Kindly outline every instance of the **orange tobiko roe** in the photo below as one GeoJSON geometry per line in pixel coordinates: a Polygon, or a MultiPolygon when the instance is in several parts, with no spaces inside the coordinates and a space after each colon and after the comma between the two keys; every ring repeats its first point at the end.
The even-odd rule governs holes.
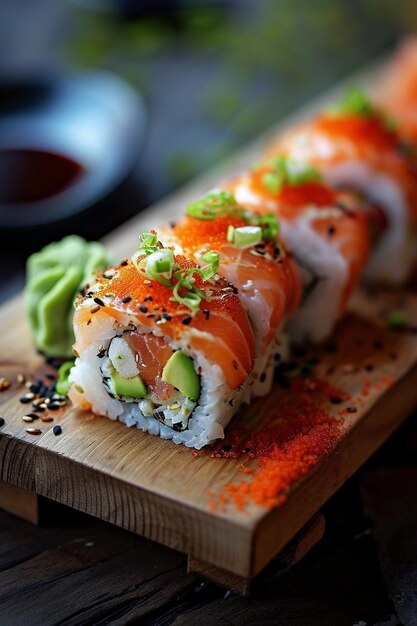
{"type": "Polygon", "coordinates": [[[359,161],[394,179],[402,187],[407,198],[410,220],[417,220],[417,170],[415,158],[403,150],[404,143],[403,138],[397,130],[390,128],[383,114],[367,115],[321,113],[316,118],[295,127],[272,142],[267,151],[268,157],[284,154],[308,163],[319,170],[345,162],[359,161]]]}
{"type": "Polygon", "coordinates": [[[237,215],[230,214],[223,216],[217,216],[211,220],[204,220],[192,217],[185,217],[176,223],[173,229],[174,236],[180,241],[182,246],[191,254],[203,250],[205,251],[210,250],[220,251],[227,243],[227,234],[229,226],[238,227],[246,226],[247,222],[241,217],[237,215]]]}

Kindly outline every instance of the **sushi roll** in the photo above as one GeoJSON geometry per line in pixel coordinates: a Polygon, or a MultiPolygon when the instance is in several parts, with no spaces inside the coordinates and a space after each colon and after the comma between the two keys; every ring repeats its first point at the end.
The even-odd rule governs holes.
{"type": "Polygon", "coordinates": [[[201,199],[189,205],[184,216],[169,230],[159,231],[164,243],[175,246],[176,250],[204,265],[204,255],[209,248],[219,254],[218,273],[233,286],[247,312],[255,334],[257,354],[255,365],[249,384],[249,398],[264,395],[270,391],[276,362],[286,358],[288,347],[286,324],[292,313],[298,308],[301,292],[301,285],[298,269],[292,256],[278,235],[279,223],[276,216],[271,214],[259,215],[239,206],[231,192],[223,190],[212,190],[201,199]]]}
{"type": "Polygon", "coordinates": [[[198,449],[223,436],[225,427],[245,397],[248,379],[255,362],[255,338],[245,310],[230,284],[217,274],[218,256],[209,250],[204,256],[204,266],[200,267],[191,259],[178,255],[158,242],[155,231],[141,234],[139,251],[129,260],[106,270],[89,287],[89,291],[77,299],[74,320],[76,362],[70,374],[70,397],[80,407],[139,428],[152,434],[198,449]]]}
{"type": "Polygon", "coordinates": [[[378,102],[397,120],[401,127],[401,131],[415,143],[417,140],[417,38],[410,37],[403,42],[383,73],[380,79],[379,86],[376,95],[378,102]]]}
{"type": "Polygon", "coordinates": [[[415,161],[405,148],[404,142],[391,120],[369,102],[362,92],[353,89],[347,96],[345,101],[279,137],[269,146],[268,156],[287,154],[294,160],[308,162],[320,172],[328,183],[337,188],[359,192],[365,199],[378,206],[385,216],[386,228],[381,232],[374,246],[370,262],[364,275],[370,280],[398,286],[407,280],[416,258],[417,206],[417,171],[415,161]]]}
{"type": "Polygon", "coordinates": [[[267,161],[227,185],[232,189],[239,204],[259,213],[272,213],[279,219],[282,236],[291,248],[301,273],[303,286],[302,302],[300,308],[293,317],[289,326],[292,339],[297,343],[307,340],[319,342],[325,339],[333,330],[336,323],[344,313],[352,293],[368,260],[369,248],[368,222],[364,214],[358,210],[356,201],[348,194],[336,191],[324,183],[318,171],[311,167],[282,156],[267,161]]]}

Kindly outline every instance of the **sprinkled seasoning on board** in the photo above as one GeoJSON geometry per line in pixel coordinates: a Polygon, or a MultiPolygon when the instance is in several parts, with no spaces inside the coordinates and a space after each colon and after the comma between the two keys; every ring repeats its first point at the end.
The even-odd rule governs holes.
{"type": "Polygon", "coordinates": [[[389,329],[370,323],[363,319],[360,326],[368,331],[365,336],[352,335],[350,322],[345,320],[345,330],[339,332],[337,338],[310,353],[304,349],[293,351],[293,362],[281,364],[276,370],[275,381],[283,390],[260,400],[253,406],[249,406],[230,423],[224,441],[216,445],[210,454],[214,458],[239,460],[242,477],[222,487],[219,492],[209,492],[209,509],[222,511],[230,507],[244,511],[252,505],[270,508],[283,504],[295,483],[311,471],[314,466],[331,452],[363,411],[368,409],[374,398],[389,389],[395,381],[388,372],[393,371],[392,348],[398,341],[398,334],[389,329]],[[357,339],[360,345],[352,352],[351,348],[357,339]],[[337,380],[338,389],[331,381],[337,380]],[[350,395],[345,389],[352,389],[350,395]]]}
{"type": "MultiPolygon", "coordinates": [[[[255,470],[242,466],[241,470],[247,477],[234,484],[228,484],[216,499],[212,493],[209,507],[213,510],[231,503],[239,509],[245,508],[251,502],[268,508],[277,506],[285,501],[288,489],[297,480],[308,473],[318,460],[331,451],[342,435],[340,420],[329,414],[323,406],[329,390],[334,396],[337,392],[323,381],[307,378],[298,378],[290,381],[289,389],[283,392],[278,408],[275,396],[271,402],[267,397],[257,409],[257,415],[252,415],[250,406],[248,412],[249,419],[235,420],[229,427],[226,440],[223,444],[219,444],[212,453],[212,457],[242,459],[247,458],[256,460],[258,466],[255,470]],[[262,420],[258,417],[262,413],[262,420]]],[[[346,395],[339,392],[336,397],[347,399],[346,395]]]]}

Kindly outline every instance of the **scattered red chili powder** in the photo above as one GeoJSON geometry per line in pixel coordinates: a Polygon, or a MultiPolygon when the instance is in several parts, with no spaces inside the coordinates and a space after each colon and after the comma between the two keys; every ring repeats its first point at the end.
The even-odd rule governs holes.
{"type": "Polygon", "coordinates": [[[227,484],[220,495],[211,494],[210,508],[213,510],[231,503],[239,509],[243,509],[250,502],[269,508],[280,504],[285,501],[290,486],[296,481],[307,474],[314,465],[334,448],[342,433],[340,419],[329,414],[324,405],[329,405],[329,398],[336,397],[343,401],[348,399],[347,395],[333,388],[325,381],[309,378],[298,378],[291,381],[290,390],[283,390],[277,407],[277,397],[261,399],[255,415],[251,406],[230,425],[226,441],[222,444],[218,444],[212,453],[213,457],[238,459],[244,456],[256,460],[258,467],[254,470],[243,466],[240,470],[249,476],[236,483],[227,484]]]}
{"type": "Polygon", "coordinates": [[[270,508],[284,503],[291,487],[304,476],[322,459],[332,451],[344,433],[343,425],[346,418],[366,404],[372,391],[377,391],[391,386],[394,382],[391,377],[384,375],[374,380],[365,380],[357,396],[351,397],[346,393],[333,387],[328,381],[312,377],[291,379],[290,389],[283,389],[278,400],[277,395],[269,396],[246,408],[229,426],[227,436],[223,443],[217,444],[210,456],[217,458],[256,460],[256,465],[253,469],[241,465],[240,472],[247,475],[236,483],[228,483],[219,494],[209,493],[209,509],[215,510],[231,504],[241,511],[250,503],[270,508]],[[332,405],[341,403],[348,404],[337,411],[330,412],[332,405]]]}

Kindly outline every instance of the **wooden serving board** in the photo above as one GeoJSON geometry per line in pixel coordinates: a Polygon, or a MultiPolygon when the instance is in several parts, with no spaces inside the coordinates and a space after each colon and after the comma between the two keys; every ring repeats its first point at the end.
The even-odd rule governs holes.
{"type": "MultiPolygon", "coordinates": [[[[315,364],[313,376],[299,381],[311,407],[323,412],[339,435],[318,455],[307,474],[274,492],[282,501],[271,509],[257,503],[250,489],[266,461],[242,452],[244,433],[281,426],[293,418],[279,410],[291,392],[277,384],[269,396],[254,403],[239,414],[229,428],[226,441],[213,449],[222,457],[225,450],[238,449],[237,458],[214,458],[212,449],[195,452],[103,418],[77,410],[70,405],[54,413],[52,423],[35,423],[43,431],[38,435],[27,434],[22,417],[28,407],[18,401],[25,391],[17,382],[17,376],[23,372],[27,378],[43,376],[49,369],[34,349],[29,335],[22,296],[15,299],[0,309],[0,374],[13,382],[11,388],[0,393],[0,414],[6,422],[0,429],[0,479],[4,481],[85,512],[187,553],[190,557],[191,566],[215,578],[229,581],[252,578],[277,554],[345,480],[375,451],[417,404],[417,335],[412,327],[395,331],[386,329],[386,318],[390,311],[404,311],[409,321],[417,320],[417,295],[410,294],[379,294],[359,295],[351,313],[339,326],[331,344],[299,358],[297,367],[312,359],[315,364]],[[336,404],[323,391],[323,381],[343,393],[343,401],[336,404]],[[62,426],[62,434],[56,437],[51,430],[56,423],[62,426]],[[237,488],[247,481],[247,494],[237,488]]],[[[119,229],[105,242],[121,258],[128,256],[136,249],[138,232],[175,217],[189,199],[194,198],[225,176],[256,160],[263,143],[263,138],[228,164],[200,179],[119,229]]],[[[300,116],[309,114],[340,91],[340,87],[303,111],[300,116]]],[[[355,84],[368,83],[368,72],[354,79],[355,84]]],[[[286,443],[278,438],[275,453],[286,443]]]]}

